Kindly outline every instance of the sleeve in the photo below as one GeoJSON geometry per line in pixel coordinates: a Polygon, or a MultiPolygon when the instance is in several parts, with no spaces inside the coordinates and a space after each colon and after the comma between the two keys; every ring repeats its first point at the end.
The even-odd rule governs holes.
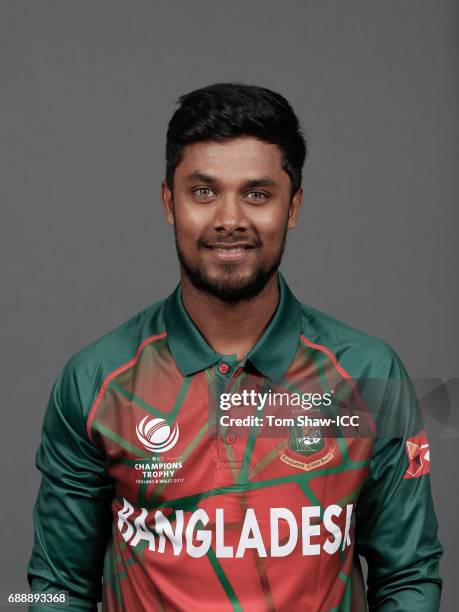
{"type": "Polygon", "coordinates": [[[361,491],[356,509],[356,551],[365,558],[368,564],[367,595],[370,611],[387,612],[411,611],[422,612],[435,612],[439,610],[442,581],[439,575],[439,562],[443,549],[437,537],[437,522],[432,497],[429,477],[430,457],[428,443],[414,388],[398,356],[394,353],[390,379],[388,383],[383,406],[384,416],[392,421],[392,435],[384,434],[375,438],[369,476],[361,491]]]}
{"type": "MultiPolygon", "coordinates": [[[[111,527],[110,503],[112,496],[112,485],[108,476],[104,456],[90,441],[86,432],[85,406],[88,395],[79,381],[78,368],[72,367],[71,360],[61,372],[52,388],[44,420],[41,441],[36,457],[36,466],[42,473],[41,483],[33,512],[35,539],[33,550],[27,569],[27,577],[32,591],[46,593],[65,590],[69,592],[70,605],[62,609],[80,611],[96,610],[101,596],[101,584],[103,569],[103,559],[111,527]]],[[[46,612],[47,608],[41,604],[38,608],[32,605],[29,609],[46,612]]],[[[53,604],[48,610],[61,609],[53,604]]]]}

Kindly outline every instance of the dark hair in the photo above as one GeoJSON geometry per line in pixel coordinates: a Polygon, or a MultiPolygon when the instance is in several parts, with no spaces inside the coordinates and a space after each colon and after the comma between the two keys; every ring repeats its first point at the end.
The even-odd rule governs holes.
{"type": "Polygon", "coordinates": [[[168,125],[166,150],[166,184],[172,190],[174,172],[181,160],[184,147],[189,144],[201,141],[212,140],[220,141],[244,135],[249,135],[278,146],[283,155],[282,168],[290,176],[292,187],[292,195],[301,187],[302,169],[307,152],[305,139],[300,128],[298,119],[288,101],[280,94],[262,87],[237,83],[217,83],[193,91],[180,97],[177,102],[181,105],[175,112],[168,125]]]}

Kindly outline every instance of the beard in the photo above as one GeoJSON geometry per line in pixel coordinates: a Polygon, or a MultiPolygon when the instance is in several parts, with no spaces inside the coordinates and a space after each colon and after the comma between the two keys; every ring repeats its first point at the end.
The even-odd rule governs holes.
{"type": "MultiPolygon", "coordinates": [[[[180,247],[175,224],[174,226],[175,244],[178,257],[182,269],[189,280],[197,289],[213,296],[224,302],[233,304],[253,299],[261,292],[279,268],[285,249],[287,230],[287,222],[283,230],[281,246],[273,260],[267,264],[260,261],[257,261],[249,277],[239,279],[237,272],[238,264],[230,262],[223,264],[221,274],[216,278],[210,278],[204,265],[190,265],[180,247]]],[[[205,241],[198,240],[199,249],[206,248],[205,241]]],[[[261,247],[262,243],[259,238],[256,245],[261,247]]]]}

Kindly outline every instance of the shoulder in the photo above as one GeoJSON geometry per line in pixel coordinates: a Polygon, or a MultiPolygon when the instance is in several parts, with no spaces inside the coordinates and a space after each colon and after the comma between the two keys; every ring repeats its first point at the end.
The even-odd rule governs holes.
{"type": "Polygon", "coordinates": [[[326,353],[340,365],[352,378],[367,377],[382,378],[395,377],[404,374],[404,367],[396,351],[383,339],[360,330],[334,317],[311,306],[302,303],[302,340],[306,346],[314,350],[320,350],[326,353]]]}
{"type": "Polygon", "coordinates": [[[136,355],[139,349],[148,342],[165,335],[165,327],[162,315],[162,308],[165,300],[161,300],[148,306],[111,330],[77,351],[68,360],[60,371],[55,383],[55,389],[62,399],[63,404],[73,404],[76,400],[83,412],[83,416],[87,416],[91,404],[104,381],[111,373],[130,362],[136,355]]]}
{"type": "Polygon", "coordinates": [[[307,305],[303,305],[303,341],[308,350],[322,351],[344,378],[350,378],[358,382],[360,392],[367,406],[374,416],[381,415],[385,418],[378,422],[387,437],[388,433],[398,436],[407,432],[415,433],[422,429],[415,390],[406,368],[394,348],[382,339],[357,329],[329,315],[307,305]]]}

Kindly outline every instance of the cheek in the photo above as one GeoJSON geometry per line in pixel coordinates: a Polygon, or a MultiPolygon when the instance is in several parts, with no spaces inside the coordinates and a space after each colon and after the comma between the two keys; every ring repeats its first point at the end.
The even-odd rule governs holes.
{"type": "Polygon", "coordinates": [[[286,223],[286,218],[283,211],[274,210],[272,211],[266,211],[263,217],[259,218],[256,226],[267,248],[276,248],[278,244],[282,241],[284,228],[286,223]]]}
{"type": "Polygon", "coordinates": [[[206,226],[206,220],[203,214],[195,209],[184,208],[182,209],[179,208],[175,213],[175,217],[176,231],[179,237],[184,240],[194,240],[198,237],[201,236],[206,226]]]}

